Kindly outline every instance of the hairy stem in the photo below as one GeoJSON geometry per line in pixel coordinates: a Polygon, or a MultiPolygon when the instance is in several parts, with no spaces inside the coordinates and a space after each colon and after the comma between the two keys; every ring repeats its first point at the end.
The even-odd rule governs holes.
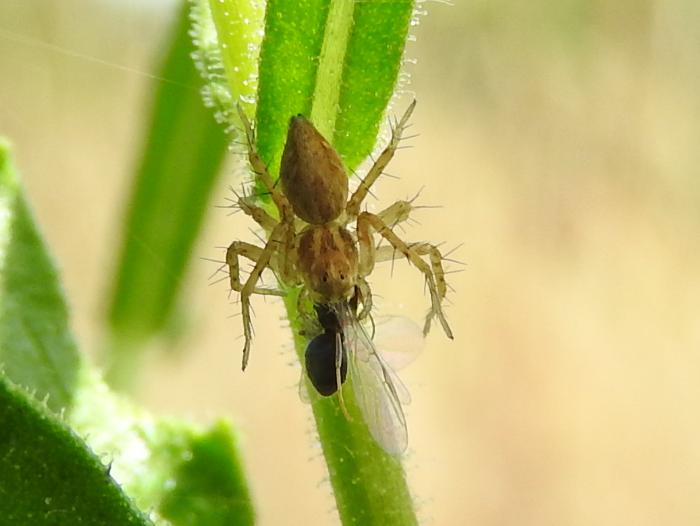
{"type": "MultiPolygon", "coordinates": [[[[400,460],[388,454],[376,444],[363,420],[352,394],[350,377],[343,390],[344,400],[352,421],[343,416],[337,396],[325,398],[318,396],[307,380],[306,387],[313,402],[312,409],[341,520],[344,525],[358,524],[367,525],[412,525],[417,523],[412,501],[400,460]]],[[[293,332],[295,347],[299,360],[303,363],[307,340],[299,335],[300,323],[297,305],[298,291],[290,291],[284,302],[293,332]]]]}

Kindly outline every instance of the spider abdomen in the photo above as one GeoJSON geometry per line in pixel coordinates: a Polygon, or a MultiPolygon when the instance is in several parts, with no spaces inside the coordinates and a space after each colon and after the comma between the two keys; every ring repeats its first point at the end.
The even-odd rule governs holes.
{"type": "Polygon", "coordinates": [[[348,195],[348,178],[340,158],[333,147],[329,144],[305,117],[298,115],[291,118],[280,168],[280,177],[284,194],[286,195],[296,215],[307,223],[319,225],[331,222],[338,218],[344,209],[348,195]]]}

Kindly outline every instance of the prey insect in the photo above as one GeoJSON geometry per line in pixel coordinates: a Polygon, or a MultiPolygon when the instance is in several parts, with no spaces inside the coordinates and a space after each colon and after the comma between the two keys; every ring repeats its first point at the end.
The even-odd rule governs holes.
{"type": "Polygon", "coordinates": [[[352,301],[314,306],[323,332],[310,340],[305,353],[305,367],[307,375],[317,392],[323,396],[330,396],[338,392],[341,408],[347,416],[341,388],[350,374],[354,399],[373,438],[384,450],[393,455],[400,455],[406,448],[408,440],[407,425],[401,404],[411,401],[407,390],[378,352],[362,324],[357,319],[352,301]]]}
{"type": "MultiPolygon", "coordinates": [[[[281,161],[278,187],[256,148],[255,130],[240,107],[239,113],[245,132],[250,165],[269,194],[277,210],[279,219],[272,216],[250,196],[238,196],[234,204],[266,230],[267,240],[263,247],[239,241],[231,242],[226,255],[231,289],[240,293],[244,340],[242,369],[247,367],[253,334],[250,301],[253,294],[283,296],[288,288],[302,286],[300,298],[326,309],[327,318],[319,320],[324,332],[310,343],[310,348],[321,368],[331,375],[330,382],[324,377],[317,388],[321,394],[337,392],[342,401],[342,385],[347,374],[360,376],[358,363],[368,363],[377,378],[386,378],[380,386],[390,399],[393,413],[381,417],[394,418],[405,431],[405,421],[396,389],[386,368],[360,322],[368,316],[372,308],[372,295],[367,279],[377,262],[393,261],[397,255],[402,255],[421,272],[430,296],[430,306],[423,329],[425,335],[436,317],[449,339],[453,336],[441,306],[447,289],[442,263],[443,258],[437,246],[427,242],[407,243],[394,232],[393,227],[409,219],[414,200],[397,201],[376,214],[360,210],[372,186],[381,175],[397,149],[403,132],[415,107],[415,100],[393,127],[390,141],[350,197],[347,173],[337,152],[305,117],[298,115],[291,117],[281,161]],[[265,268],[272,270],[281,284],[280,288],[259,287],[258,283],[265,268]],[[245,282],[241,282],[239,257],[250,259],[255,264],[245,282]],[[332,355],[332,369],[327,366],[326,354],[332,355]],[[388,244],[377,247],[377,236],[388,244]]],[[[362,395],[356,396],[361,405],[362,395]]]]}

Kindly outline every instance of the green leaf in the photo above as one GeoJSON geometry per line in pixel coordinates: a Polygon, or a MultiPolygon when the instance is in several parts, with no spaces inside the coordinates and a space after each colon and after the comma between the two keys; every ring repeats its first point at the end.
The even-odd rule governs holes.
{"type": "Polygon", "coordinates": [[[342,155],[347,166],[353,169],[370,154],[374,146],[385,109],[395,89],[413,11],[413,0],[393,0],[389,2],[377,0],[366,2],[356,2],[353,17],[352,31],[347,44],[342,79],[338,85],[338,105],[332,144],[342,155]]]}
{"type": "Polygon", "coordinates": [[[181,462],[175,467],[172,488],[166,492],[159,508],[162,515],[177,525],[188,526],[199,526],[252,525],[255,518],[247,487],[234,446],[234,438],[228,425],[221,421],[206,433],[189,433],[186,453],[181,456],[181,462]]]}
{"type": "Polygon", "coordinates": [[[188,6],[184,2],[160,76],[164,80],[159,86],[153,102],[146,139],[128,208],[113,294],[109,307],[109,325],[118,344],[115,349],[129,350],[130,344],[137,343],[165,328],[172,319],[173,311],[187,265],[191,257],[194,240],[200,229],[210,196],[228,144],[228,139],[214,119],[210,111],[203,107],[199,88],[202,83],[190,56],[194,49],[189,33],[188,6]]]}
{"type": "MultiPolygon", "coordinates": [[[[257,148],[272,174],[278,174],[282,148],[286,137],[288,123],[291,116],[300,113],[309,116],[311,112],[320,54],[323,46],[326,23],[330,4],[330,0],[270,0],[267,4],[265,23],[265,33],[260,54],[258,100],[256,119],[257,148]]],[[[226,43],[225,35],[219,34],[221,45],[226,43]]]]}
{"type": "Polygon", "coordinates": [[[11,518],[10,524],[140,524],[144,522],[128,522],[126,512],[134,510],[121,493],[83,443],[61,423],[47,414],[49,408],[27,400],[27,393],[9,382],[20,382],[40,399],[46,398],[55,412],[65,409],[66,421],[87,440],[89,446],[111,465],[111,473],[141,508],[155,510],[176,526],[187,525],[252,524],[252,506],[230,427],[222,422],[205,431],[184,422],[157,419],[115,394],[80,359],[68,328],[68,314],[57,275],[31,217],[5,142],[0,141],[0,352],[4,370],[0,375],[0,519],[11,518]],[[98,465],[96,474],[82,473],[98,465]],[[86,494],[82,484],[88,484],[92,493],[86,494]],[[210,459],[216,462],[216,468],[207,468],[210,459]],[[15,492],[22,492],[22,499],[15,499],[15,492]],[[118,506],[127,507],[120,516],[118,506]]]}
{"type": "MultiPolygon", "coordinates": [[[[258,99],[256,114],[256,137],[258,150],[273,176],[277,176],[290,116],[299,113],[309,116],[321,133],[330,139],[351,171],[372,151],[387,104],[396,86],[404,47],[413,11],[413,1],[291,0],[268,0],[265,21],[265,32],[260,53],[258,99]]],[[[319,400],[312,406],[341,519],[344,524],[408,525],[417,523],[401,462],[386,453],[374,443],[350,394],[345,400],[353,420],[349,423],[340,411],[337,398],[319,400]]],[[[294,333],[297,353],[302,362],[307,341],[297,336],[300,328],[296,291],[291,291],[284,300],[294,333]]],[[[231,35],[219,32],[219,49],[228,48],[231,35]]],[[[220,0],[209,0],[212,6],[220,0]]]]}
{"type": "Polygon", "coordinates": [[[381,0],[358,1],[342,0],[270,0],[268,4],[264,37],[260,54],[258,104],[256,119],[258,149],[273,175],[278,173],[289,118],[297,112],[309,116],[323,136],[329,138],[349,169],[353,170],[372,150],[388,103],[395,89],[413,9],[412,0],[385,1],[381,0]]]}
{"type": "Polygon", "coordinates": [[[76,384],[80,361],[74,341],[68,328],[68,313],[54,265],[44,248],[24,195],[11,159],[8,144],[0,138],[0,366],[8,377],[32,392],[40,399],[46,398],[48,406],[56,412],[71,405],[76,384]]]}
{"type": "Polygon", "coordinates": [[[195,58],[199,70],[206,82],[205,89],[205,99],[220,110],[219,117],[230,125],[239,124],[235,104],[240,103],[248,110],[254,106],[257,89],[257,64],[262,36],[262,27],[264,16],[264,2],[251,2],[247,0],[218,0],[211,3],[207,0],[193,0],[192,14],[194,42],[198,49],[195,58]],[[219,46],[217,34],[228,35],[226,46],[219,46]]]}
{"type": "Polygon", "coordinates": [[[112,392],[96,374],[87,372],[82,375],[76,395],[76,402],[69,415],[69,420],[74,429],[86,437],[91,448],[110,461],[113,475],[141,509],[154,510],[154,518],[167,519],[173,526],[217,526],[223,524],[253,524],[254,513],[241,462],[236,451],[236,444],[229,424],[220,421],[208,430],[180,420],[156,418],[119,395],[112,392]]]}
{"type": "Polygon", "coordinates": [[[0,375],[0,466],[0,515],[3,524],[10,526],[80,524],[95,526],[150,525],[150,521],[133,504],[109,475],[109,471],[81,440],[49,411],[37,403],[23,390],[9,382],[5,376],[0,375]]]}

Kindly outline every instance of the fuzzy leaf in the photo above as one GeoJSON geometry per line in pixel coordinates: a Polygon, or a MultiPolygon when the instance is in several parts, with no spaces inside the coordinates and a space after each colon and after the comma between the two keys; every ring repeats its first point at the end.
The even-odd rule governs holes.
{"type": "Polygon", "coordinates": [[[154,510],[175,526],[193,525],[252,524],[253,510],[229,425],[220,422],[207,431],[179,421],[157,419],[112,392],[79,358],[68,327],[68,314],[56,273],[29,212],[5,142],[0,142],[0,353],[5,369],[0,375],[0,524],[23,524],[144,524],[142,518],[80,439],[62,423],[49,414],[48,407],[27,399],[27,393],[9,381],[20,382],[41,399],[46,398],[54,411],[65,409],[66,420],[111,467],[111,473],[141,508],[154,510]]]}
{"type": "Polygon", "coordinates": [[[232,524],[243,526],[252,525],[255,517],[246,483],[234,445],[234,438],[230,428],[226,423],[220,422],[208,431],[203,433],[189,433],[186,453],[174,469],[174,484],[165,494],[159,507],[160,513],[174,524],[180,526],[224,526],[232,524]]]}
{"type": "Polygon", "coordinates": [[[44,248],[25,198],[11,159],[8,144],[0,138],[0,367],[13,382],[21,385],[40,399],[46,398],[50,408],[57,412],[71,405],[80,361],[75,344],[68,328],[68,314],[54,264],[44,248]]]}
{"type": "Polygon", "coordinates": [[[156,418],[113,392],[94,374],[84,374],[81,378],[75,406],[69,416],[70,424],[83,435],[87,436],[89,445],[104,458],[112,462],[112,473],[141,509],[155,510],[156,518],[166,518],[173,526],[217,526],[223,524],[252,524],[254,513],[242,465],[236,450],[234,435],[228,423],[220,422],[207,429],[180,420],[156,418]]]}
{"type": "Polygon", "coordinates": [[[109,475],[108,469],[69,428],[46,408],[41,406],[20,388],[10,383],[4,375],[0,375],[0,469],[0,516],[2,524],[22,526],[30,524],[34,526],[53,525],[132,526],[153,524],[133,504],[109,475]]]}
{"type": "Polygon", "coordinates": [[[277,174],[289,118],[298,113],[309,116],[321,133],[330,140],[351,171],[367,157],[373,148],[386,107],[395,89],[413,10],[413,2],[409,0],[386,1],[382,0],[355,1],[345,0],[270,0],[267,7],[265,34],[260,55],[258,101],[256,120],[258,148],[273,174],[277,174]]]}

